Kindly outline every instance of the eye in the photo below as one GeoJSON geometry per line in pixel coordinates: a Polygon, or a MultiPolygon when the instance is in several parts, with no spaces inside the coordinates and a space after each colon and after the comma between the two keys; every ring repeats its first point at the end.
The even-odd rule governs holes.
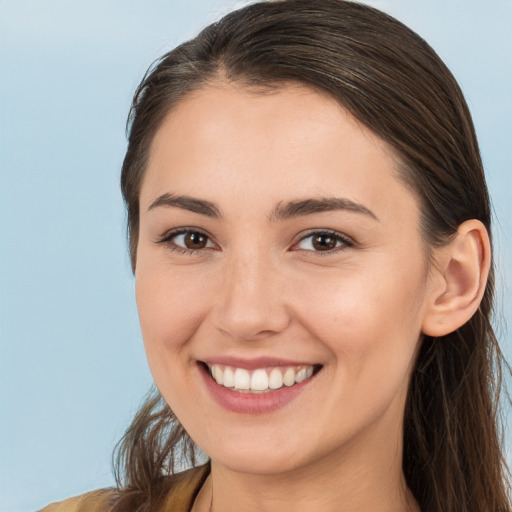
{"type": "Polygon", "coordinates": [[[161,237],[157,242],[165,244],[171,249],[185,253],[191,253],[205,249],[215,248],[215,246],[209,237],[201,231],[190,229],[180,229],[180,230],[168,232],[161,237]]]}
{"type": "Polygon", "coordinates": [[[309,233],[309,234],[301,239],[298,243],[294,245],[293,249],[300,250],[328,253],[337,251],[347,247],[351,247],[353,244],[350,240],[339,233],[332,231],[327,231],[323,230],[309,233]]]}

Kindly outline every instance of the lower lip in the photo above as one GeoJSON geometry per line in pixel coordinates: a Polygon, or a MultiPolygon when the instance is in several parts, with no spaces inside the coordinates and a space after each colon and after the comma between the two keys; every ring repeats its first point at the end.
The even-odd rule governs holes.
{"type": "Polygon", "coordinates": [[[247,414],[260,414],[272,412],[286,405],[299,396],[310,383],[314,379],[314,375],[306,380],[289,387],[284,386],[279,389],[270,391],[263,393],[247,393],[236,391],[218,384],[211,376],[203,364],[199,363],[200,373],[204,381],[206,386],[216,401],[224,408],[233,412],[247,414]]]}

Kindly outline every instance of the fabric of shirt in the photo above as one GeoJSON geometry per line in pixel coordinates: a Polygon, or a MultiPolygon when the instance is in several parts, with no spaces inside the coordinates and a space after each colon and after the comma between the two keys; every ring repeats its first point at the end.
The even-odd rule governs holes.
{"type": "MultiPolygon", "coordinates": [[[[167,490],[161,505],[155,512],[189,512],[200,489],[209,473],[209,465],[205,465],[166,477],[165,486],[167,490]]],[[[117,494],[117,490],[113,488],[97,490],[90,492],[55,503],[51,504],[38,512],[109,512],[115,502],[117,494]]]]}

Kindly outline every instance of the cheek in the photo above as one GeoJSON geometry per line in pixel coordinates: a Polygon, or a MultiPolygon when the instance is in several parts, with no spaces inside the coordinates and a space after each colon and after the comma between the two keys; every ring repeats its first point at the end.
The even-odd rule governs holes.
{"type": "MultiPolygon", "coordinates": [[[[416,274],[388,280],[374,280],[370,275],[356,277],[353,273],[352,278],[343,279],[343,286],[325,282],[322,293],[310,291],[308,302],[302,310],[301,317],[310,333],[331,351],[331,356],[324,369],[329,377],[330,393],[325,395],[325,409],[331,411],[331,420],[343,425],[354,434],[362,424],[370,424],[388,410],[393,410],[398,418],[400,417],[419,340],[421,325],[421,313],[417,306],[421,288],[416,274]]],[[[332,437],[336,438],[337,434],[333,432],[332,437]]]]}
{"type": "Polygon", "coordinates": [[[398,374],[409,368],[417,346],[421,330],[425,285],[421,266],[410,268],[398,264],[395,270],[391,264],[379,266],[386,268],[387,272],[372,271],[360,272],[355,269],[340,273],[334,278],[316,279],[314,283],[303,280],[293,295],[304,298],[296,304],[297,316],[310,333],[328,347],[334,356],[333,360],[345,370],[338,374],[355,380],[377,372],[381,373],[395,368],[398,374]]]}
{"type": "Polygon", "coordinates": [[[327,334],[337,328],[345,332],[362,333],[373,327],[383,331],[395,328],[412,328],[419,325],[420,307],[424,286],[416,273],[411,273],[400,276],[400,272],[390,272],[391,276],[352,272],[350,270],[328,275],[320,279],[316,276],[309,280],[308,278],[300,279],[292,295],[297,298],[296,308],[302,310],[302,318],[310,320],[309,326],[327,334]]]}
{"type": "Polygon", "coordinates": [[[168,267],[161,268],[157,265],[152,265],[148,271],[141,265],[136,274],[136,297],[142,334],[149,364],[156,381],[160,372],[166,372],[166,368],[182,356],[183,349],[201,324],[205,314],[206,295],[204,291],[204,282],[196,272],[177,272],[168,267]]]}

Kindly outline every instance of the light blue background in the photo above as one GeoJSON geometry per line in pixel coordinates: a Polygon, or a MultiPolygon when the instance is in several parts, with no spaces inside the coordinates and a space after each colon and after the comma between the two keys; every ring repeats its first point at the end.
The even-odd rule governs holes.
{"type": "MultiPolygon", "coordinates": [[[[0,511],[27,512],[55,500],[114,483],[110,471],[110,453],[151,382],[141,342],[133,296],[133,283],[124,241],[124,213],[118,186],[118,175],[125,149],[124,124],[133,91],[151,61],[230,9],[245,3],[226,0],[91,0],[84,2],[65,0],[0,0],[1,201],[0,320],[1,332],[0,511]]],[[[473,112],[497,217],[496,250],[500,270],[498,281],[502,317],[511,318],[512,222],[512,48],[510,30],[512,23],[512,0],[438,0],[426,2],[406,0],[368,1],[399,18],[426,38],[445,60],[461,84],[473,112]]],[[[502,320],[500,334],[505,352],[512,360],[512,341],[502,320]]],[[[506,436],[512,446],[512,430],[506,436]]]]}

